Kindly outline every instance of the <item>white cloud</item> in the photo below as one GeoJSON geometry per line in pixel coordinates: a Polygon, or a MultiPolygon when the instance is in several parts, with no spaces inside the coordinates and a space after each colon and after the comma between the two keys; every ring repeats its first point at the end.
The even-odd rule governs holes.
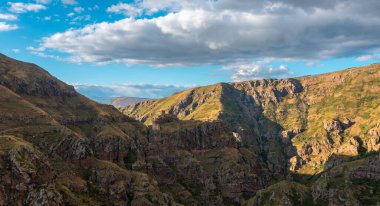
{"type": "Polygon", "coordinates": [[[60,61],[67,61],[63,58],[58,56],[42,53],[44,52],[38,51],[33,51],[31,48],[27,48],[28,50],[32,50],[31,53],[32,54],[33,54],[40,57],[54,59],[60,61]]]}
{"type": "Polygon", "coordinates": [[[46,4],[50,4],[51,2],[51,0],[36,0],[36,3],[46,4]]]}
{"type": "Polygon", "coordinates": [[[20,49],[12,49],[12,52],[17,53],[21,52],[20,51],[20,49]]]}
{"type": "Polygon", "coordinates": [[[37,48],[30,46],[29,45],[26,49],[30,51],[40,51],[41,52],[45,50],[42,48],[37,48]]]}
{"type": "Polygon", "coordinates": [[[241,65],[237,70],[232,76],[232,80],[235,81],[244,81],[257,79],[272,78],[278,78],[287,77],[293,74],[294,73],[289,72],[288,68],[286,66],[282,65],[278,68],[273,68],[272,66],[268,65],[256,65],[252,64],[254,65],[241,65]]]}
{"type": "Polygon", "coordinates": [[[61,0],[62,3],[66,5],[73,5],[78,4],[76,0],[61,0]]]}
{"type": "Polygon", "coordinates": [[[77,16],[70,21],[70,24],[74,25],[75,24],[81,25],[82,24],[81,21],[87,21],[91,20],[91,16],[89,15],[84,15],[82,16],[77,16]]]}
{"type": "Polygon", "coordinates": [[[294,73],[289,71],[288,67],[284,65],[280,65],[277,69],[271,65],[271,59],[264,59],[264,60],[253,62],[243,62],[230,64],[226,66],[225,66],[220,70],[231,70],[234,72],[231,78],[232,80],[237,82],[240,81],[244,81],[257,79],[274,78],[279,78],[288,77],[294,75],[294,73]]]}
{"type": "Polygon", "coordinates": [[[4,14],[0,13],[0,19],[3,20],[9,20],[7,21],[17,20],[18,19],[16,15],[10,14],[4,14]]]}
{"type": "Polygon", "coordinates": [[[112,5],[111,7],[107,8],[107,12],[112,13],[123,14],[127,16],[133,17],[135,16],[139,16],[142,14],[143,10],[135,6],[128,4],[124,3],[120,3],[116,5],[112,5]]]}
{"type": "MultiPolygon", "coordinates": [[[[161,1],[149,0],[141,0],[127,7],[126,12],[130,12],[129,16],[138,15],[132,12],[130,8],[143,9],[142,13],[164,10],[169,13],[163,16],[148,18],[127,18],[114,22],[104,22],[85,26],[78,29],[72,29],[43,38],[39,47],[55,50],[75,57],[82,62],[103,63],[122,62],[128,64],[176,65],[201,65],[220,64],[224,65],[239,61],[246,61],[258,58],[286,58],[310,61],[317,61],[322,59],[353,56],[380,48],[380,17],[378,13],[380,6],[380,0],[369,0],[364,4],[355,0],[323,0],[319,1],[275,0],[268,1],[254,0],[221,0],[215,1],[165,0],[161,1]]],[[[113,12],[123,12],[114,6],[113,12]]]]}
{"type": "Polygon", "coordinates": [[[3,31],[9,31],[18,29],[18,26],[13,24],[8,24],[4,22],[0,22],[0,32],[3,31]]]}
{"type": "Polygon", "coordinates": [[[47,9],[47,7],[43,5],[39,4],[26,3],[16,2],[8,2],[8,5],[10,5],[9,11],[16,13],[24,13],[32,11],[34,12],[38,12],[38,11],[47,9]]]}
{"type": "Polygon", "coordinates": [[[75,7],[74,10],[76,13],[80,13],[84,11],[84,8],[82,7],[75,7]]]}
{"type": "Polygon", "coordinates": [[[208,4],[212,4],[212,1],[196,0],[159,0],[161,1],[153,0],[140,0],[142,1],[137,1],[137,6],[147,12],[147,14],[151,14],[164,10],[170,12],[176,12],[181,10],[182,9],[193,9],[203,7],[208,4]]]}
{"type": "Polygon", "coordinates": [[[72,11],[71,13],[68,13],[67,16],[70,17],[74,16],[75,15],[72,11]]]}
{"type": "Polygon", "coordinates": [[[72,84],[77,91],[90,98],[99,102],[104,103],[109,103],[113,98],[118,97],[134,97],[151,98],[155,99],[156,98],[160,98],[172,95],[173,93],[181,91],[190,88],[190,86],[161,85],[149,84],[127,84],[105,85],[100,85],[78,84],[72,84]]]}
{"type": "Polygon", "coordinates": [[[380,54],[373,54],[371,55],[362,55],[358,57],[357,58],[358,61],[367,61],[376,60],[380,60],[380,54]]]}
{"type": "Polygon", "coordinates": [[[80,62],[77,57],[63,57],[55,55],[49,54],[44,53],[44,51],[38,48],[28,47],[27,46],[27,50],[29,50],[31,54],[44,58],[54,59],[55,60],[68,62],[73,63],[80,63],[80,62]]]}

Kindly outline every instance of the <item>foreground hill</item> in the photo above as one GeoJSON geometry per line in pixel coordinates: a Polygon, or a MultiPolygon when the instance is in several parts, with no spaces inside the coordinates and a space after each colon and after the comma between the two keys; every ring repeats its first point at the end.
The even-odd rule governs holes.
{"type": "Polygon", "coordinates": [[[67,85],[35,65],[14,60],[0,54],[0,157],[0,175],[2,180],[0,184],[0,205],[91,205],[110,204],[111,201],[120,205],[128,202],[138,206],[146,203],[167,205],[175,201],[169,196],[161,192],[152,178],[145,174],[133,171],[127,171],[122,165],[125,157],[138,143],[146,140],[145,133],[145,127],[118,112],[113,106],[101,105],[94,102],[77,93],[72,86],[67,85]],[[128,196],[124,195],[128,191],[128,196]]]}

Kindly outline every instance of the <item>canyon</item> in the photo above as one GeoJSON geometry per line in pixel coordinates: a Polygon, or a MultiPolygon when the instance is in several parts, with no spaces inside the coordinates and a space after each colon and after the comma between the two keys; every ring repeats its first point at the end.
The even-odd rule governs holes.
{"type": "Polygon", "coordinates": [[[376,205],[380,200],[380,106],[380,63],[321,75],[283,79],[268,79],[229,83],[223,83],[186,90],[161,99],[149,100],[118,108],[97,103],[76,92],[74,88],[57,79],[35,64],[18,61],[0,54],[0,179],[0,205],[221,205],[376,205]]]}

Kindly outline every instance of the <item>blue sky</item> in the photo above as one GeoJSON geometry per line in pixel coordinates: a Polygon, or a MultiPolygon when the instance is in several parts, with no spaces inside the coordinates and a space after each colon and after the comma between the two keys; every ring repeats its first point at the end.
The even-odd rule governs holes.
{"type": "Polygon", "coordinates": [[[91,0],[5,0],[0,3],[0,52],[14,58],[38,64],[63,81],[75,85],[78,90],[93,98],[100,88],[110,90],[110,98],[114,96],[136,96],[154,98],[166,96],[173,92],[190,87],[215,83],[265,78],[281,78],[323,73],[379,62],[380,34],[380,16],[378,12],[380,4],[377,0],[369,0],[365,6],[354,0],[293,1],[277,0],[268,1],[250,0],[220,0],[216,1],[194,0],[139,0],[133,1],[91,0]],[[93,90],[88,92],[90,86],[93,90]]]}

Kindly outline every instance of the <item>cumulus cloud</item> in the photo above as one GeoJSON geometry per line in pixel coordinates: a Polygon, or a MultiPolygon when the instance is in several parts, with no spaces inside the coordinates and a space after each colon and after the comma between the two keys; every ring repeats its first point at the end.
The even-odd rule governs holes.
{"type": "Polygon", "coordinates": [[[13,24],[8,24],[4,22],[0,22],[0,32],[3,31],[9,31],[18,29],[18,26],[13,24]]]}
{"type": "Polygon", "coordinates": [[[228,64],[238,61],[244,61],[257,58],[285,58],[312,61],[338,57],[357,56],[380,47],[380,16],[377,12],[380,8],[380,0],[369,0],[364,3],[354,0],[323,0],[319,1],[277,0],[266,1],[252,0],[187,1],[171,0],[156,1],[152,0],[140,0],[133,4],[119,4],[109,8],[108,12],[130,12],[127,16],[138,15],[130,9],[142,9],[143,13],[163,10],[169,13],[161,16],[149,18],[127,18],[113,22],[105,22],[88,25],[78,29],[71,29],[45,37],[41,41],[40,48],[65,53],[79,58],[79,62],[105,63],[120,62],[128,64],[176,65],[193,65],[228,64]],[[122,10],[118,5],[123,5],[126,9],[122,10]]]}
{"type": "Polygon", "coordinates": [[[24,13],[32,11],[34,12],[38,12],[38,11],[47,9],[47,7],[43,5],[39,4],[28,3],[16,2],[8,2],[9,7],[10,5],[9,11],[16,13],[24,13]]]}
{"type": "Polygon", "coordinates": [[[72,84],[78,92],[96,101],[103,103],[109,103],[113,98],[118,97],[131,97],[150,98],[154,99],[169,96],[176,92],[184,90],[190,88],[187,86],[161,85],[147,84],[127,84],[105,85],[100,85],[78,84],[72,84]]]}
{"type": "Polygon", "coordinates": [[[10,21],[17,20],[18,19],[16,15],[10,14],[4,14],[0,13],[0,19],[2,20],[6,20],[10,21]]]}
{"type": "Polygon", "coordinates": [[[293,75],[285,65],[281,65],[277,68],[275,68],[271,65],[265,62],[257,62],[255,63],[249,63],[236,65],[232,65],[228,66],[228,69],[232,69],[236,71],[234,73],[232,76],[232,80],[237,82],[240,81],[244,81],[257,79],[272,78],[278,78],[287,77],[293,75]]]}
{"type": "Polygon", "coordinates": [[[120,14],[124,14],[124,15],[132,17],[141,15],[143,11],[143,10],[135,6],[129,4],[123,3],[119,3],[119,4],[111,6],[112,7],[107,8],[107,12],[112,13],[120,14]]]}

